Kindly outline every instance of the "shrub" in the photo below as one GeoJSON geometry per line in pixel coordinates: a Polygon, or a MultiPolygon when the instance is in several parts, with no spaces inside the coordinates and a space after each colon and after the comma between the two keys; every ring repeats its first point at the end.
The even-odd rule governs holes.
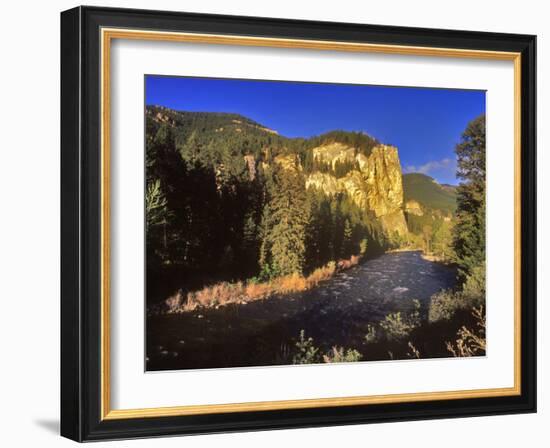
{"type": "Polygon", "coordinates": [[[486,270],[485,263],[482,264],[473,268],[469,276],[467,277],[463,286],[463,292],[465,296],[469,298],[473,302],[481,302],[485,299],[486,270]]]}
{"type": "Polygon", "coordinates": [[[367,332],[365,336],[365,342],[368,343],[372,343],[376,342],[377,338],[377,333],[376,328],[374,325],[368,324],[367,328],[367,332]]]}
{"type": "Polygon", "coordinates": [[[428,318],[430,322],[435,322],[445,320],[450,320],[458,310],[467,310],[482,304],[484,300],[484,296],[474,293],[473,288],[470,288],[468,293],[462,291],[454,292],[450,290],[443,290],[431,297],[428,314],[428,318]]]}
{"type": "Polygon", "coordinates": [[[258,280],[256,281],[268,281],[275,277],[276,275],[275,269],[270,265],[269,264],[266,264],[262,265],[261,271],[256,279],[258,280]]]}
{"type": "Polygon", "coordinates": [[[454,344],[450,342],[446,342],[447,350],[455,357],[468,357],[480,355],[484,355],[486,351],[486,321],[483,306],[472,309],[472,314],[476,321],[476,328],[472,330],[463,325],[457,333],[458,338],[456,340],[454,344]]]}
{"type": "Polygon", "coordinates": [[[454,314],[457,309],[461,306],[459,302],[462,301],[462,297],[460,293],[456,293],[450,290],[443,290],[431,296],[428,314],[428,318],[429,322],[436,322],[442,320],[449,320],[454,314]]]}
{"type": "Polygon", "coordinates": [[[386,316],[383,321],[380,322],[380,326],[384,332],[387,338],[391,340],[397,340],[402,339],[410,333],[411,329],[404,318],[402,316],[400,311],[395,313],[391,313],[386,316]]]}
{"type": "Polygon", "coordinates": [[[319,361],[319,357],[318,355],[319,349],[315,347],[313,343],[313,339],[310,337],[306,339],[305,334],[305,330],[302,329],[300,332],[299,341],[295,345],[297,350],[293,358],[293,364],[311,364],[315,363],[319,361]]]}
{"type": "Polygon", "coordinates": [[[471,274],[466,278],[461,291],[444,290],[432,296],[430,302],[428,317],[430,322],[434,322],[442,320],[450,320],[457,310],[466,310],[482,306],[485,300],[485,263],[484,263],[472,269],[471,274]]]}
{"type": "Polygon", "coordinates": [[[361,353],[354,349],[348,349],[346,350],[342,347],[338,347],[334,346],[329,353],[323,355],[323,359],[325,363],[357,362],[361,361],[362,357],[361,353]]]}
{"type": "Polygon", "coordinates": [[[418,300],[414,300],[414,311],[407,315],[402,315],[402,312],[391,313],[386,315],[385,319],[380,322],[380,326],[388,340],[399,340],[403,339],[409,335],[411,331],[418,327],[420,324],[420,303],[418,300]]]}
{"type": "Polygon", "coordinates": [[[366,239],[362,239],[360,242],[360,255],[363,256],[367,252],[368,244],[368,240],[366,239]]]}
{"type": "Polygon", "coordinates": [[[168,313],[174,313],[179,312],[183,304],[184,300],[184,298],[183,291],[180,289],[173,295],[166,299],[164,303],[165,303],[167,310],[168,313]]]}

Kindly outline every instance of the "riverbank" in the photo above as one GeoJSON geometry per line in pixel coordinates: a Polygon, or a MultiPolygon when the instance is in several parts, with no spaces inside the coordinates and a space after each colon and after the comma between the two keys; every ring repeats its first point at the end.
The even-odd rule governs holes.
{"type": "Polygon", "coordinates": [[[438,255],[432,253],[430,254],[426,253],[422,250],[421,255],[421,256],[424,260],[432,262],[440,263],[446,265],[453,265],[453,262],[448,259],[448,258],[438,255]]]}
{"type": "Polygon", "coordinates": [[[193,311],[198,308],[216,308],[230,304],[246,304],[258,300],[262,300],[275,295],[282,295],[306,291],[333,277],[336,273],[344,271],[358,265],[362,258],[360,255],[354,255],[347,259],[342,259],[337,262],[332,261],[321,267],[316,269],[308,276],[293,274],[276,278],[263,282],[252,279],[245,282],[221,282],[187,294],[180,290],[165,300],[162,307],[149,311],[153,314],[173,314],[193,311]]]}
{"type": "MultiPolygon", "coordinates": [[[[242,303],[232,302],[223,306],[201,307],[185,312],[149,315],[147,319],[147,370],[191,369],[293,364],[302,329],[306,340],[311,339],[320,356],[333,352],[333,347],[355,350],[362,355],[364,361],[388,360],[390,351],[394,359],[407,359],[410,339],[423,358],[449,356],[444,341],[453,341],[456,333],[455,322],[444,322],[410,329],[415,319],[408,319],[417,312],[416,299],[420,305],[420,319],[426,321],[431,297],[439,291],[454,288],[456,280],[455,270],[441,264],[424,260],[418,251],[404,253],[387,253],[375,258],[363,260],[356,266],[333,273],[331,277],[306,290],[283,294],[273,294],[262,299],[242,303]],[[404,329],[411,332],[403,339],[388,341],[385,333],[403,333],[404,329]],[[377,335],[371,334],[374,327],[377,335]]],[[[456,324],[465,325],[467,321],[457,320],[456,324]]]]}
{"type": "Polygon", "coordinates": [[[432,253],[426,253],[422,248],[414,247],[407,247],[403,248],[392,249],[385,252],[388,253],[397,253],[416,252],[420,252],[422,258],[427,261],[441,263],[448,265],[452,263],[448,259],[442,256],[432,253]]]}

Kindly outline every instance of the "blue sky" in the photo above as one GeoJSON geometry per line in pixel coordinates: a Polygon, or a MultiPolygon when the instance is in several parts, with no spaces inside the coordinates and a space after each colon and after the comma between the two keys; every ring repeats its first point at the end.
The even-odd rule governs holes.
{"type": "Polygon", "coordinates": [[[485,112],[485,91],[356,85],[217,79],[155,76],[147,75],[146,80],[146,105],[160,105],[178,110],[239,113],[288,137],[309,137],[333,130],[364,131],[381,141],[398,147],[403,172],[420,172],[430,175],[441,183],[458,184],[455,175],[456,162],[454,148],[469,121],[485,112]]]}

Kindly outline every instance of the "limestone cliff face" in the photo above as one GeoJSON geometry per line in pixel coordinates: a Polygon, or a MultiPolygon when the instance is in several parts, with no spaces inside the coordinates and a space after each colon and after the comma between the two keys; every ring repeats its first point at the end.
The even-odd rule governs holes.
{"type": "Polygon", "coordinates": [[[349,162],[356,163],[356,168],[352,169],[343,177],[338,179],[331,174],[316,172],[309,175],[306,180],[306,188],[314,187],[323,191],[328,195],[332,195],[338,192],[346,192],[359,207],[373,211],[388,232],[396,232],[400,235],[406,235],[408,231],[403,211],[403,195],[402,174],[397,147],[381,144],[374,147],[368,156],[358,153],[355,149],[340,143],[330,143],[313,149],[313,157],[320,161],[332,163],[333,168],[339,162],[349,162]]]}

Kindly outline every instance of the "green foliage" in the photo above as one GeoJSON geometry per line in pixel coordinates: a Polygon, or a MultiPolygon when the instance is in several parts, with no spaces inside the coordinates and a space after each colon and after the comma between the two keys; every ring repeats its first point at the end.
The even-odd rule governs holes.
{"type": "Polygon", "coordinates": [[[482,303],[485,297],[486,274],[486,270],[485,261],[479,265],[475,267],[471,270],[471,273],[467,276],[462,288],[463,294],[472,300],[482,303]]]}
{"type": "Polygon", "coordinates": [[[485,183],[485,114],[469,123],[462,136],[461,142],[455,148],[458,164],[457,175],[462,181],[458,188],[457,205],[457,221],[453,233],[453,244],[460,275],[463,280],[485,261],[485,194],[486,190],[485,183]]]}
{"type": "Polygon", "coordinates": [[[392,313],[385,316],[384,320],[380,322],[380,326],[384,332],[385,336],[390,340],[398,340],[408,336],[412,328],[407,322],[400,312],[392,313]]]}
{"type": "Polygon", "coordinates": [[[439,221],[433,233],[432,240],[432,251],[443,259],[446,260],[454,260],[454,251],[452,245],[452,223],[449,221],[439,221]]]}
{"type": "Polygon", "coordinates": [[[423,214],[406,213],[407,224],[409,231],[414,234],[413,241],[420,244],[421,248],[427,253],[434,254],[450,262],[454,257],[454,251],[452,245],[452,238],[453,214],[456,208],[456,187],[440,185],[431,177],[418,173],[403,174],[404,201],[413,200],[421,204],[423,214]]]}
{"type": "Polygon", "coordinates": [[[368,241],[366,238],[362,238],[359,244],[360,250],[360,255],[363,256],[366,254],[368,247],[368,241]]]}
{"type": "Polygon", "coordinates": [[[306,257],[306,267],[310,269],[324,265],[328,262],[340,258],[348,258],[352,255],[360,254],[365,255],[368,251],[372,254],[381,253],[389,244],[387,237],[378,220],[367,211],[360,209],[348,195],[340,194],[329,196],[314,188],[309,188],[307,192],[311,215],[307,230],[306,257]]]}
{"type": "Polygon", "coordinates": [[[469,276],[462,291],[443,290],[433,295],[430,300],[428,315],[429,322],[447,321],[453,318],[456,312],[460,310],[468,310],[483,304],[485,297],[485,287],[484,268],[478,270],[475,276],[469,276]]]}
{"type": "Polygon", "coordinates": [[[442,217],[436,213],[427,210],[422,216],[411,214],[406,214],[407,225],[410,233],[409,240],[416,246],[423,249],[427,253],[436,255],[443,260],[450,261],[454,261],[455,257],[453,245],[453,230],[454,221],[448,217],[442,217]]]}
{"type": "Polygon", "coordinates": [[[443,186],[437,183],[432,177],[419,173],[402,174],[403,183],[404,201],[414,200],[421,204],[424,208],[443,211],[447,214],[452,214],[456,208],[456,192],[454,187],[450,186],[443,186]]]}
{"type": "Polygon", "coordinates": [[[296,349],[296,353],[293,358],[293,364],[311,364],[319,362],[319,349],[314,346],[313,339],[310,337],[306,339],[305,330],[302,329],[300,332],[299,339],[295,345],[296,349]]]}
{"type": "Polygon", "coordinates": [[[146,200],[146,221],[147,229],[165,223],[167,218],[167,211],[166,207],[167,203],[166,199],[161,189],[160,180],[157,179],[147,185],[145,198],[146,200]]]}
{"type": "Polygon", "coordinates": [[[309,222],[310,212],[306,194],[305,183],[302,175],[298,170],[285,168],[280,165],[276,164],[273,170],[271,180],[268,184],[267,194],[269,199],[265,206],[262,225],[264,230],[262,244],[262,254],[260,258],[260,265],[262,269],[268,264],[277,276],[282,276],[297,273],[301,274],[304,268],[306,247],[306,228],[309,222]]]}
{"type": "Polygon", "coordinates": [[[355,148],[358,152],[367,156],[371,154],[373,148],[380,143],[379,141],[365,133],[361,132],[351,132],[339,130],[334,130],[313,138],[308,141],[308,147],[312,148],[331,143],[339,142],[355,148]]]}
{"type": "Polygon", "coordinates": [[[445,320],[450,320],[453,316],[457,309],[461,309],[465,308],[464,297],[462,294],[454,292],[450,290],[443,290],[431,296],[429,308],[428,316],[429,322],[435,322],[445,320]]]}
{"type": "Polygon", "coordinates": [[[387,315],[379,324],[385,336],[389,340],[401,340],[407,337],[411,332],[411,331],[420,326],[420,303],[418,300],[414,300],[414,310],[408,314],[402,314],[401,312],[391,313],[387,315]]]}

